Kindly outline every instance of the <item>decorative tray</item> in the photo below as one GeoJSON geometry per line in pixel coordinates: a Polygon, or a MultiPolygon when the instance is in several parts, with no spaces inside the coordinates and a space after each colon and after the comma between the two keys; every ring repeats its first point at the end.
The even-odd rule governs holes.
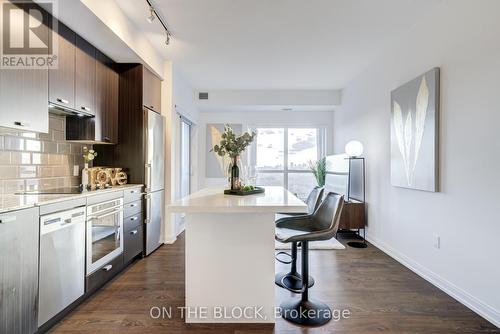
{"type": "Polygon", "coordinates": [[[242,189],[238,190],[234,190],[228,189],[224,190],[224,194],[229,195],[233,195],[242,196],[255,194],[264,193],[265,191],[265,189],[261,187],[255,187],[251,190],[244,190],[242,189]]]}

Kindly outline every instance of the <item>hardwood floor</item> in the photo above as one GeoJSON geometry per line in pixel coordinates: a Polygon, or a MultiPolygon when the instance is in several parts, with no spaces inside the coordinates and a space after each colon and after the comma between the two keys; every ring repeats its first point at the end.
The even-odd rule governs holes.
{"type": "MultiPolygon", "coordinates": [[[[175,311],[172,319],[154,319],[150,317],[150,307],[182,307],[184,303],[184,235],[181,235],[175,244],[163,246],[149,257],[138,261],[77,308],[53,329],[52,333],[208,333],[222,334],[227,333],[241,334],[280,333],[440,333],[500,333],[500,330],[371,245],[365,249],[348,248],[337,251],[310,251],[310,273],[316,278],[316,284],[310,291],[310,296],[326,303],[334,310],[349,310],[351,317],[331,322],[321,328],[301,328],[279,318],[274,325],[186,325],[175,311]]],[[[276,287],[276,303],[290,297],[290,293],[276,287]]],[[[285,265],[277,263],[277,270],[286,270],[285,265]]]]}

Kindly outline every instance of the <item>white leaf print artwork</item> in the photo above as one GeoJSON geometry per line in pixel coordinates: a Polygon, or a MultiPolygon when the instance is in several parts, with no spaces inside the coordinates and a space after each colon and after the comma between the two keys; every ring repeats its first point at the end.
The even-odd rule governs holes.
{"type": "Polygon", "coordinates": [[[418,159],[423,138],[424,131],[425,127],[425,121],[427,113],[429,98],[429,91],[426,79],[424,75],[423,77],[420,86],[416,101],[416,106],[415,129],[415,157],[413,161],[412,173],[414,173],[418,159]]]}
{"type": "Polygon", "coordinates": [[[412,135],[412,123],[411,110],[410,110],[407,115],[407,116],[404,128],[404,141],[406,156],[406,160],[407,160],[405,164],[407,181],[409,186],[411,185],[410,156],[411,151],[412,135]]]}
{"type": "Polygon", "coordinates": [[[429,91],[425,77],[423,75],[420,85],[416,100],[415,119],[415,124],[413,124],[412,110],[408,111],[406,118],[403,125],[403,116],[401,107],[396,100],[393,104],[393,118],[394,130],[399,150],[401,154],[407,183],[408,186],[412,186],[414,181],[414,176],[423,138],[425,127],[425,122],[427,114],[429,99],[429,91]]]}

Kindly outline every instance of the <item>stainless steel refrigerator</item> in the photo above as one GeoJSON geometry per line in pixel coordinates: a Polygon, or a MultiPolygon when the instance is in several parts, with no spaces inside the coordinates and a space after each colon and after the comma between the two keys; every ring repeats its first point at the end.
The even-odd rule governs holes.
{"type": "Polygon", "coordinates": [[[143,109],[144,115],[144,145],[145,159],[144,163],[145,197],[145,217],[144,221],[145,233],[145,254],[148,255],[161,245],[163,229],[165,218],[165,204],[164,175],[165,153],[164,117],[156,112],[144,107],[143,109]]]}

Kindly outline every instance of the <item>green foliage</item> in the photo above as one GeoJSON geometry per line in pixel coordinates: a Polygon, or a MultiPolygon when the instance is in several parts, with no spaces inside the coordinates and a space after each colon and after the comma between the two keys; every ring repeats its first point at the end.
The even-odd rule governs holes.
{"type": "Polygon", "coordinates": [[[315,162],[309,162],[309,167],[313,173],[316,179],[318,186],[324,186],[325,184],[326,170],[326,157],[322,157],[322,158],[315,162]]]}
{"type": "Polygon", "coordinates": [[[232,158],[238,156],[252,143],[256,136],[255,132],[250,133],[246,132],[240,136],[236,136],[231,127],[227,123],[224,127],[224,132],[221,136],[221,140],[219,144],[215,145],[209,152],[214,152],[220,156],[228,155],[232,158]]]}

